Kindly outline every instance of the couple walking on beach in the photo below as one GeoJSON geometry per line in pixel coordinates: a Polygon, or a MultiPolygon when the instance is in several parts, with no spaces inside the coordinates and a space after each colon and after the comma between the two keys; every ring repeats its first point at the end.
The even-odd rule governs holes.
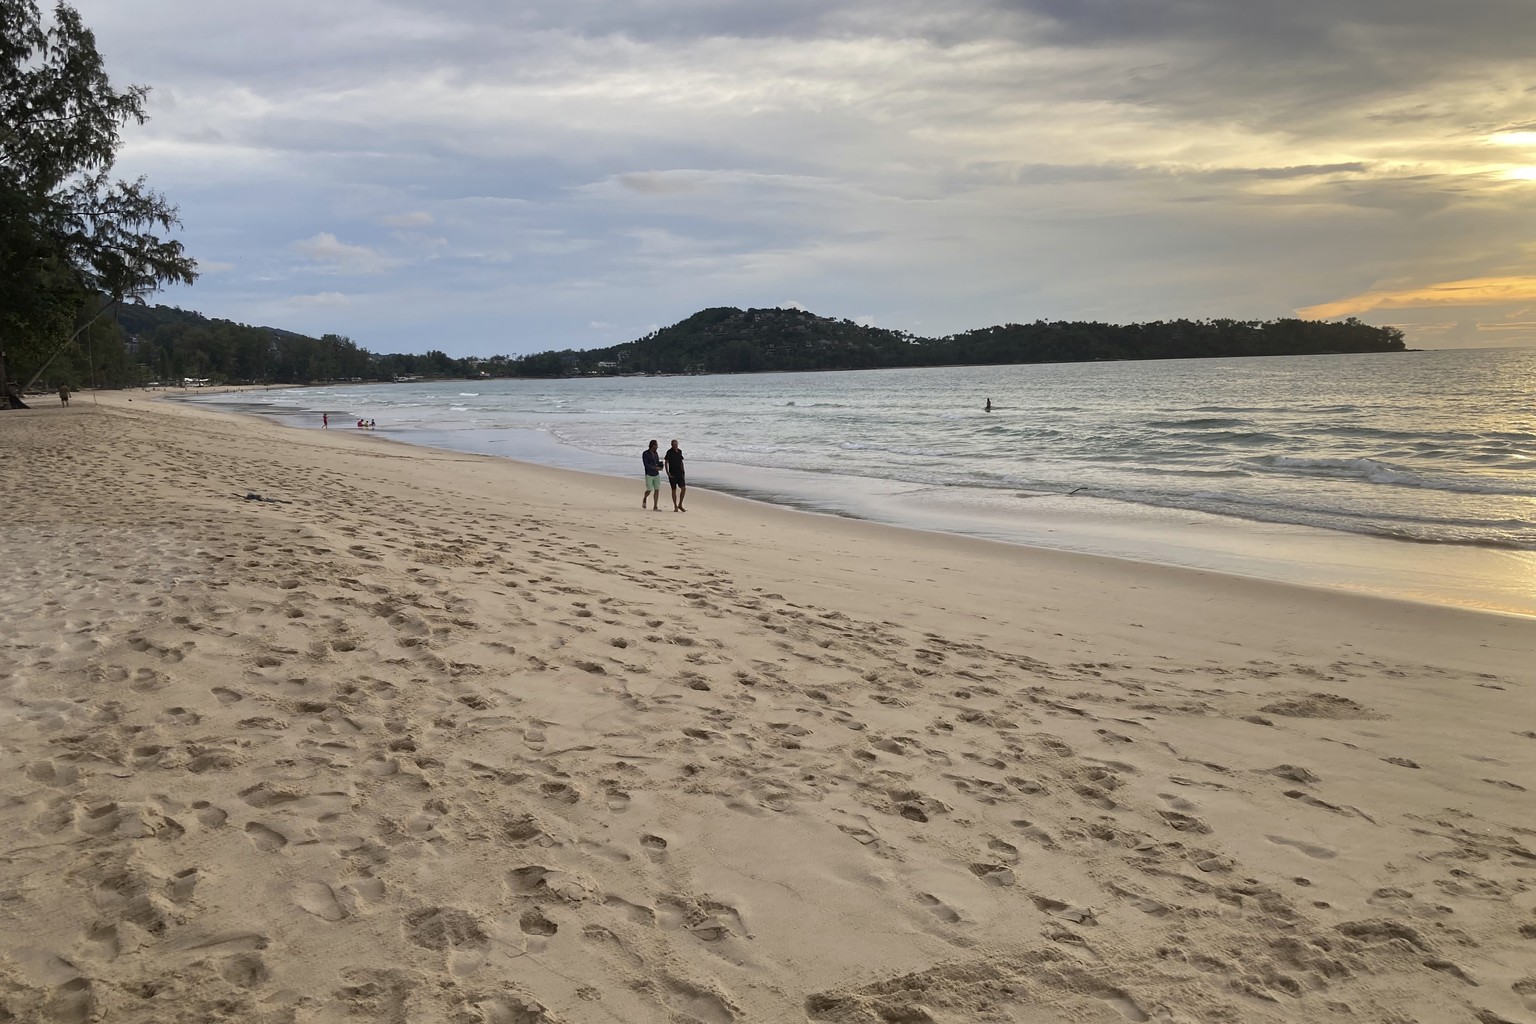
{"type": "Polygon", "coordinates": [[[684,457],[677,440],[673,438],[670,449],[663,455],[658,454],[658,440],[651,440],[647,449],[641,453],[645,477],[645,491],[642,498],[642,509],[646,504],[646,497],[651,498],[653,511],[659,509],[660,475],[663,464],[666,470],[675,511],[686,511],[683,504],[686,494],[686,486],[684,468],[684,457]]]}

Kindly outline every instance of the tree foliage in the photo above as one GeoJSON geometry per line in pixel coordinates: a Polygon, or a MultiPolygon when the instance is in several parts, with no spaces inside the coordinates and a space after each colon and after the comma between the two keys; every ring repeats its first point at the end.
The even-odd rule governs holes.
{"type": "Polygon", "coordinates": [[[94,319],[86,299],[102,302],[139,298],[169,283],[191,283],[196,267],[179,242],[162,236],[178,225],[176,209],[143,181],[115,181],[111,174],[124,125],[144,122],[147,88],[135,85],[119,91],[110,82],[92,36],[72,7],[59,2],[47,23],[35,0],[0,0],[0,237],[0,382],[7,380],[7,355],[23,373],[37,367],[81,326],[77,320],[85,309],[85,325],[94,319]]]}
{"type": "Polygon", "coordinates": [[[414,376],[465,376],[478,372],[469,360],[456,360],[435,349],[424,354],[375,354],[343,335],[327,334],[317,338],[277,328],[234,323],[166,305],[123,305],[102,329],[95,346],[97,355],[121,352],[106,371],[98,370],[98,379],[108,387],[138,386],[153,382],[175,384],[186,378],[208,379],[220,383],[304,384],[325,381],[385,381],[414,376]]]}

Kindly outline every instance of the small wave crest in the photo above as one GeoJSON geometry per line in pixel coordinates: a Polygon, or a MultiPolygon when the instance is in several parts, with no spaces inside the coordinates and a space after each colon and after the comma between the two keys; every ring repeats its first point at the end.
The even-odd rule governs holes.
{"type": "Polygon", "coordinates": [[[950,453],[944,451],[881,445],[869,443],[849,441],[839,442],[837,447],[846,451],[860,451],[881,452],[890,454],[915,457],[936,458],[948,458],[952,457],[950,453]]]}
{"type": "Polygon", "coordinates": [[[1151,420],[1147,425],[1151,427],[1163,429],[1217,428],[1232,428],[1250,425],[1248,421],[1240,418],[1224,417],[1198,417],[1192,418],[1169,420],[1151,420]]]}
{"type": "Polygon", "coordinates": [[[786,451],[793,450],[786,446],[734,443],[723,443],[720,447],[726,451],[745,454],[774,454],[786,451]]]}
{"type": "Polygon", "coordinates": [[[1183,441],[1197,443],[1206,448],[1214,447],[1224,444],[1247,446],[1283,444],[1287,439],[1275,434],[1259,431],[1214,430],[1212,431],[1184,431],[1170,432],[1165,438],[1170,441],[1183,441]]]}
{"type": "Polygon", "coordinates": [[[1459,493],[1498,495],[1518,497],[1536,497],[1536,489],[1525,488],[1497,481],[1477,481],[1427,477],[1413,471],[1368,457],[1348,458],[1317,458],[1286,456],[1269,456],[1250,461],[1253,465],[1289,473],[1340,479],[1355,479],[1374,484],[1418,488],[1459,493]]]}

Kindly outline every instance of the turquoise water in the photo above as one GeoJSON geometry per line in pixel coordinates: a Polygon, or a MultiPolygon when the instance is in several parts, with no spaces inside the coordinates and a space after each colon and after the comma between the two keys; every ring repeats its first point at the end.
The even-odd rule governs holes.
{"type": "MultiPolygon", "coordinates": [[[[1402,541],[1384,561],[1452,562],[1453,551],[1536,552],[1536,350],[1462,350],[1368,355],[1130,362],[726,376],[461,382],[289,389],[208,397],[207,401],[271,413],[314,427],[324,410],[342,424],[369,417],[395,439],[634,477],[646,441],[680,439],[694,487],[720,489],[804,508],[1031,543],[1052,542],[1042,534],[1195,532],[1172,546],[1198,552],[1216,537],[1283,538],[1350,537],[1402,541]]],[[[1520,593],[1533,586],[1528,558],[1497,571],[1520,593]]],[[[1100,543],[1057,539],[1055,545],[1149,558],[1100,543]]],[[[1155,559],[1202,566],[1212,559],[1164,553],[1155,559]]]]}

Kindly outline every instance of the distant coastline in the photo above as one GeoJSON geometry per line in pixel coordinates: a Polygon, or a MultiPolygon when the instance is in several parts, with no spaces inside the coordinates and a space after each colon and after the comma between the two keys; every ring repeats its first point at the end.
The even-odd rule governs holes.
{"type": "Polygon", "coordinates": [[[1346,354],[1407,351],[1400,330],[1349,320],[1334,322],[1281,319],[1267,321],[1179,320],[1127,325],[1055,321],[1000,325],[934,338],[816,315],[800,309],[713,307],[630,342],[598,349],[546,351],[527,355],[455,358],[438,349],[419,354],[374,354],[350,338],[329,333],[317,339],[285,330],[210,319],[195,312],[157,305],[121,307],[105,335],[93,339],[94,372],[60,361],[58,381],[77,388],[92,378],[107,387],[137,387],[152,381],[207,379],[214,384],[297,384],[383,382],[403,380],[594,377],[881,369],[1291,355],[1346,354]]]}
{"type": "Polygon", "coordinates": [[[1338,322],[1285,319],[1266,321],[1182,320],[1126,325],[1085,322],[1039,322],[993,326],[933,339],[819,316],[799,309],[745,309],[722,307],[705,310],[635,341],[602,349],[537,353],[507,363],[504,375],[542,377],[639,373],[699,373],[885,369],[1248,356],[1350,354],[1405,351],[1402,334],[1397,328],[1369,326],[1353,318],[1338,322]]]}

